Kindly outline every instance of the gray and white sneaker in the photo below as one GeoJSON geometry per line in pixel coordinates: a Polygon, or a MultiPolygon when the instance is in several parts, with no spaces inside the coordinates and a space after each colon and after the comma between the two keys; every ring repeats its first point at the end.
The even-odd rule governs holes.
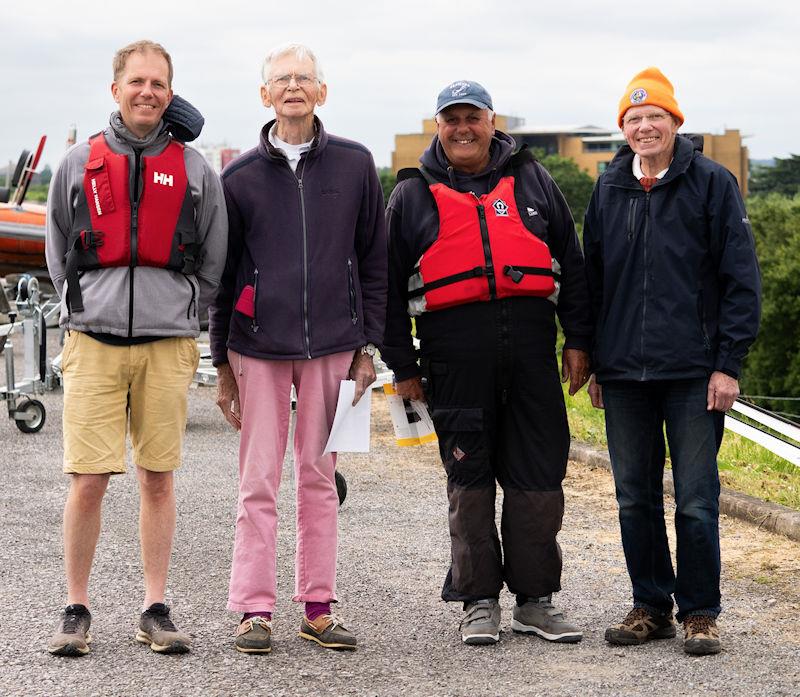
{"type": "Polygon", "coordinates": [[[499,639],[501,612],[498,600],[493,598],[475,601],[467,605],[465,615],[460,624],[462,640],[465,644],[476,645],[485,645],[498,643],[499,639]]]}
{"type": "Polygon", "coordinates": [[[550,595],[534,600],[530,600],[523,605],[514,607],[511,627],[514,632],[531,634],[535,634],[549,641],[564,643],[575,643],[580,641],[583,637],[582,631],[575,625],[566,621],[562,612],[552,604],[550,595]]]}

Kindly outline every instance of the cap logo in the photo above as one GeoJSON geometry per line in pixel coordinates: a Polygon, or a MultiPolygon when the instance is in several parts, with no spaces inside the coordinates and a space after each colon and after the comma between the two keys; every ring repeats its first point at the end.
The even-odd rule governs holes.
{"type": "Polygon", "coordinates": [[[643,88],[637,88],[631,93],[630,98],[630,102],[633,104],[640,104],[646,100],[648,96],[647,91],[643,88]]]}
{"type": "Polygon", "coordinates": [[[449,87],[452,97],[461,97],[468,93],[470,86],[468,82],[462,81],[452,83],[449,87]]]}

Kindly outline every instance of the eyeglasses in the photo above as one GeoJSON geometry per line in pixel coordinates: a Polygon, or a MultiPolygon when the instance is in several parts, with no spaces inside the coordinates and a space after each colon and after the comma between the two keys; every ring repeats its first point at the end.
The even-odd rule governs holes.
{"type": "Polygon", "coordinates": [[[664,112],[656,113],[640,115],[636,115],[623,119],[623,124],[626,126],[638,126],[642,124],[645,119],[650,123],[655,125],[661,123],[671,115],[664,112]]]}
{"type": "Polygon", "coordinates": [[[289,86],[293,79],[298,87],[309,87],[318,82],[317,77],[305,74],[287,74],[276,77],[270,78],[269,82],[274,84],[280,87],[285,88],[289,86]]]}

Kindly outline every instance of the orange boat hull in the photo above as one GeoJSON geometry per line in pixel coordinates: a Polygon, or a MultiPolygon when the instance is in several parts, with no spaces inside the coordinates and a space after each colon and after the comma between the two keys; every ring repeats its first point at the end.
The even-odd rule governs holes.
{"type": "Polygon", "coordinates": [[[45,251],[45,229],[46,207],[34,204],[26,204],[19,206],[0,204],[0,274],[30,271],[46,270],[45,251]]]}

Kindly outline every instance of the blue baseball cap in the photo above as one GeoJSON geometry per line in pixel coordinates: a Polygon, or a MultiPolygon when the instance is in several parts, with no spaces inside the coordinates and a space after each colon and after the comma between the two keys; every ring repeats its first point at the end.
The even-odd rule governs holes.
{"type": "Polygon", "coordinates": [[[491,97],[486,89],[478,83],[473,81],[457,81],[450,84],[439,93],[437,101],[436,114],[453,105],[458,104],[469,104],[484,109],[493,110],[492,101],[491,97]]]}

